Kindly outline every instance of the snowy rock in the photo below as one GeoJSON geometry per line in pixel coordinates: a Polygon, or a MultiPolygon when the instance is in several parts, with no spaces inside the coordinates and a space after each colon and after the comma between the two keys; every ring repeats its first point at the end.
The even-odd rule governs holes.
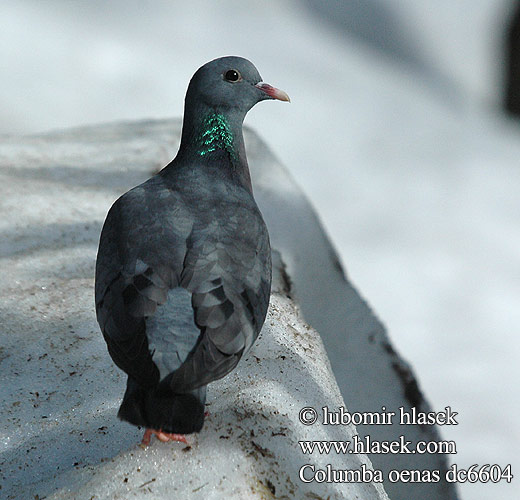
{"type": "MultiPolygon", "coordinates": [[[[422,412],[431,411],[420,390],[416,379],[409,365],[396,352],[383,326],[363,299],[347,279],[340,262],[325,233],[312,207],[285,169],[256,135],[246,134],[246,140],[256,198],[268,225],[273,247],[280,250],[292,282],[292,290],[306,320],[319,331],[330,360],[331,366],[348,409],[352,412],[374,412],[393,411],[399,416],[399,408],[406,412],[413,408],[422,412]]],[[[446,456],[439,454],[388,454],[369,454],[374,467],[387,472],[391,470],[437,470],[442,478],[447,468],[446,456]]],[[[395,441],[402,435],[414,443],[436,441],[441,439],[435,426],[401,425],[395,418],[392,425],[368,425],[356,427],[360,437],[368,436],[377,441],[395,441]]],[[[451,500],[457,498],[454,486],[442,480],[434,483],[385,482],[385,488],[392,500],[407,500],[411,498],[426,500],[451,500]]]]}
{"type": "MultiPolygon", "coordinates": [[[[298,422],[298,411],[305,406],[337,408],[344,405],[352,412],[396,411],[400,407],[428,410],[410,368],[396,353],[379,321],[347,280],[314,211],[281,164],[255,134],[247,130],[245,136],[256,198],[270,230],[273,248],[280,252],[288,274],[279,284],[262,338],[236,373],[210,386],[210,416],[201,435],[192,438],[192,449],[183,453],[178,444],[139,449],[140,431],[115,419],[126,377],[112,365],[95,321],[92,290],[95,256],[101,224],[111,203],[124,191],[142,181],[169,161],[178,147],[179,121],[164,120],[100,125],[29,137],[6,137],[0,143],[1,178],[0,194],[6,216],[1,222],[4,271],[1,276],[3,329],[0,335],[0,369],[5,382],[0,389],[4,406],[1,415],[2,494],[11,499],[20,493],[43,496],[60,487],[59,499],[69,490],[74,499],[95,491],[104,499],[151,490],[158,499],[175,480],[176,494],[201,491],[200,499],[223,494],[274,491],[277,497],[311,494],[334,498],[386,498],[380,483],[331,485],[300,482],[298,468],[308,462],[321,469],[327,464],[340,469],[358,469],[368,463],[364,455],[304,455],[296,442],[300,440],[348,441],[356,430],[347,426],[304,426],[298,422]],[[332,367],[333,377],[318,335],[304,324],[285,292],[297,299],[305,320],[320,333],[332,367]],[[241,392],[228,391],[238,376],[241,392]]],[[[390,469],[425,469],[442,471],[447,467],[442,455],[370,455],[374,467],[386,475],[390,469]]],[[[456,493],[444,483],[384,483],[392,499],[453,499],[456,493]]],[[[411,441],[438,439],[435,428],[425,426],[374,425],[356,428],[361,437],[369,434],[374,440],[394,440],[403,434],[411,441]]]]}

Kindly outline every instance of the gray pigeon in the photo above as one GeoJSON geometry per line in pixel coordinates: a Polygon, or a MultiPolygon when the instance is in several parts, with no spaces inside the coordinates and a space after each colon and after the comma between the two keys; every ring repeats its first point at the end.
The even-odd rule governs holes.
{"type": "Polygon", "coordinates": [[[268,99],[290,100],[286,93],[262,82],[259,73],[252,63],[240,57],[225,57],[208,62],[195,73],[188,86],[180,148],[174,160],[153,177],[121,196],[110,209],[102,230],[97,258],[95,293],[97,318],[112,359],[128,375],[127,388],[117,416],[146,430],[142,443],[148,444],[153,433],[162,441],[175,440],[185,441],[184,434],[199,432],[203,425],[206,385],[228,374],[253,344],[264,322],[269,302],[271,282],[271,258],[268,231],[253,196],[242,131],[242,124],[246,114],[256,103],[268,99]]]}

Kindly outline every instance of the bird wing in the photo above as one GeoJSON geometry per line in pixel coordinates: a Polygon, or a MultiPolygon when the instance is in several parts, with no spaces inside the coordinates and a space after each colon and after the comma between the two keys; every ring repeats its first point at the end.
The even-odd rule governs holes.
{"type": "Polygon", "coordinates": [[[155,386],[161,377],[149,345],[152,336],[156,346],[161,335],[168,335],[167,331],[147,331],[155,323],[150,320],[163,305],[168,314],[174,314],[175,308],[169,303],[176,295],[169,292],[179,286],[190,292],[194,321],[201,334],[193,341],[193,348],[177,369],[162,381],[177,392],[187,392],[224,376],[235,367],[243,353],[252,345],[262,326],[269,302],[271,272],[269,240],[265,226],[257,207],[237,203],[227,212],[221,205],[218,219],[210,208],[196,218],[186,210],[181,196],[170,190],[165,192],[138,187],[126,194],[115,203],[108,215],[102,232],[96,270],[96,308],[99,322],[111,356],[117,365],[144,386],[155,386]],[[156,209],[162,198],[165,210],[156,209]]]}
{"type": "Polygon", "coordinates": [[[214,221],[205,231],[207,236],[202,238],[189,238],[180,284],[192,293],[192,302],[195,322],[202,332],[198,343],[182,365],[166,381],[173,390],[184,391],[191,390],[223,377],[235,367],[243,354],[249,350],[261,330],[269,303],[271,276],[271,260],[268,232],[256,206],[255,210],[236,208],[225,218],[225,224],[214,221]]]}
{"type": "MultiPolygon", "coordinates": [[[[155,198],[146,183],[130,191],[117,200],[108,213],[101,235],[96,265],[96,282],[95,289],[97,318],[112,358],[118,366],[143,386],[155,386],[159,379],[159,370],[153,361],[149,348],[146,320],[155,314],[157,307],[166,302],[169,290],[175,286],[181,271],[178,261],[182,264],[185,250],[181,246],[191,228],[185,213],[177,213],[176,224],[169,228],[165,228],[162,220],[155,215],[153,208],[161,198],[161,192],[156,193],[155,198]]],[[[182,206],[175,203],[174,194],[168,193],[171,202],[177,207],[182,206]]]]}

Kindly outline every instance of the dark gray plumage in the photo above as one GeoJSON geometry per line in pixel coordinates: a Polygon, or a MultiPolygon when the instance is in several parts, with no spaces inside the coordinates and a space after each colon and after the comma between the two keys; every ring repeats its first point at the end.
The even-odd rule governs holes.
{"type": "Polygon", "coordinates": [[[229,373],[257,338],[264,321],[269,301],[271,281],[271,258],[267,229],[253,197],[242,133],[242,122],[248,110],[259,101],[269,99],[289,100],[286,93],[262,83],[257,70],[249,61],[238,57],[224,57],[203,65],[193,76],[186,95],[184,120],[180,149],[175,159],[155,176],[121,196],[109,211],[101,235],[97,259],[95,288],[97,317],[113,361],[128,374],[127,388],[118,416],[133,424],[164,432],[184,434],[199,431],[204,420],[205,385],[229,373]]]}

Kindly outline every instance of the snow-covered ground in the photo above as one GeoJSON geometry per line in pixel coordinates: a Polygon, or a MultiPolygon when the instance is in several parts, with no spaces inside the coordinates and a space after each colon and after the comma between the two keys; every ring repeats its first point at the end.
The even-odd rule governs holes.
{"type": "MultiPolygon", "coordinates": [[[[457,441],[458,455],[453,461],[461,467],[485,463],[518,466],[516,446],[520,441],[518,391],[512,387],[520,377],[517,334],[520,323],[520,167],[520,127],[489,111],[498,102],[499,66],[497,30],[510,3],[504,0],[421,0],[366,0],[361,9],[352,1],[343,2],[348,15],[330,11],[342,3],[329,1],[330,10],[318,9],[315,1],[193,1],[187,5],[164,1],[17,2],[7,0],[0,7],[0,133],[28,133],[104,121],[181,115],[185,88],[194,70],[209,59],[231,53],[251,58],[266,81],[287,91],[292,99],[291,107],[266,103],[252,110],[246,121],[266,139],[312,200],[341,256],[346,271],[388,327],[396,347],[411,362],[434,409],[442,410],[448,404],[459,413],[459,426],[444,429],[443,436],[457,441]],[[348,20],[377,19],[378,30],[353,32],[348,20]]],[[[514,498],[518,480],[512,483],[460,485],[463,500],[514,498]]]]}

